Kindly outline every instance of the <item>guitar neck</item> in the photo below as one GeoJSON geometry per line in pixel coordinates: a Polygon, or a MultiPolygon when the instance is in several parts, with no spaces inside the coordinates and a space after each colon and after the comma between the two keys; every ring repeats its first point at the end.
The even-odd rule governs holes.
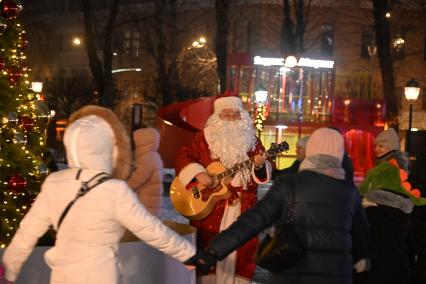
{"type": "MultiPolygon", "coordinates": [[[[216,174],[216,179],[219,181],[238,172],[239,171],[249,166],[253,163],[253,159],[249,159],[245,161],[236,165],[229,169],[217,175],[216,174]]],[[[272,156],[276,154],[274,151],[267,151],[266,153],[268,157],[272,156]]]]}
{"type": "Polygon", "coordinates": [[[229,169],[217,175],[216,176],[217,180],[219,181],[226,177],[230,176],[243,169],[251,165],[253,161],[250,159],[236,165],[229,169]]]}

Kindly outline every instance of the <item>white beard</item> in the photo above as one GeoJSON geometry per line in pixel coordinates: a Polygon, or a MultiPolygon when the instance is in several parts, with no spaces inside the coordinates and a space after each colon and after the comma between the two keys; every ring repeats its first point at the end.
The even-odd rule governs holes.
{"type": "MultiPolygon", "coordinates": [[[[256,131],[253,126],[253,122],[246,112],[241,111],[241,120],[233,121],[227,121],[220,119],[218,114],[213,114],[207,121],[204,133],[213,159],[219,158],[220,162],[227,168],[230,168],[237,164],[245,161],[249,158],[247,152],[255,149],[256,143],[256,131]]],[[[251,176],[251,168],[247,168],[239,172],[241,173],[241,181],[244,188],[246,188],[251,176]]]]}

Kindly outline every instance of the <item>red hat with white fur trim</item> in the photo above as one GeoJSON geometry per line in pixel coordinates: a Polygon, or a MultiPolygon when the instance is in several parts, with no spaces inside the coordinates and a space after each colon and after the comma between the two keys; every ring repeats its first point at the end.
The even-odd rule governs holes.
{"type": "Polygon", "coordinates": [[[214,110],[215,112],[219,112],[223,110],[223,109],[230,108],[234,109],[243,110],[242,101],[240,97],[234,96],[224,96],[217,98],[214,102],[214,110]]]}

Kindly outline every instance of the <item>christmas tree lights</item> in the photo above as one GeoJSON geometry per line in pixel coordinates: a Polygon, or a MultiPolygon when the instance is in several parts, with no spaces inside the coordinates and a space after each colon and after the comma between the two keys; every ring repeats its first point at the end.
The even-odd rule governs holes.
{"type": "Polygon", "coordinates": [[[43,154],[45,150],[45,140],[44,133],[48,117],[38,114],[37,103],[37,95],[30,90],[29,73],[30,69],[25,64],[26,57],[24,51],[28,44],[27,38],[23,28],[17,19],[22,11],[22,6],[18,0],[0,0],[0,217],[0,248],[4,248],[11,240],[23,216],[27,212],[40,189],[41,183],[47,173],[47,168],[43,161],[43,154]]]}

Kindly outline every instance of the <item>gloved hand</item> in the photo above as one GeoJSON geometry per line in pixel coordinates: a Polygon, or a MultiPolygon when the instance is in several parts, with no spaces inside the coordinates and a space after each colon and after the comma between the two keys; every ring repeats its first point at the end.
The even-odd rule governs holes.
{"type": "Polygon", "coordinates": [[[200,251],[195,255],[188,260],[183,263],[186,265],[193,265],[197,267],[197,274],[205,275],[209,273],[214,265],[215,265],[218,259],[217,253],[214,250],[210,249],[205,249],[207,250],[200,251]]]}

